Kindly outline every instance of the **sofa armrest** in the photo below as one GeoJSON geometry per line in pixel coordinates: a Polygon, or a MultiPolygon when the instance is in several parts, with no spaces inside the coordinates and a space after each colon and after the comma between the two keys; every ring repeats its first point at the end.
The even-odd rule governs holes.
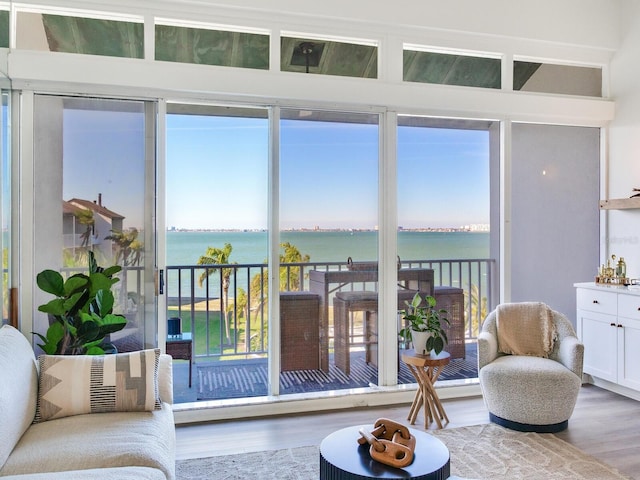
{"type": "Polygon", "coordinates": [[[173,399],[172,358],[170,355],[165,354],[161,354],[159,359],[158,378],[158,386],[160,398],[163,402],[173,404],[173,399]]]}
{"type": "Polygon", "coordinates": [[[583,365],[584,345],[580,343],[579,339],[574,336],[566,336],[561,339],[557,355],[558,361],[578,376],[582,381],[583,365]]]}
{"type": "Polygon", "coordinates": [[[485,366],[497,358],[498,354],[498,344],[496,336],[489,332],[483,331],[477,336],[478,356],[478,372],[485,366]]]}

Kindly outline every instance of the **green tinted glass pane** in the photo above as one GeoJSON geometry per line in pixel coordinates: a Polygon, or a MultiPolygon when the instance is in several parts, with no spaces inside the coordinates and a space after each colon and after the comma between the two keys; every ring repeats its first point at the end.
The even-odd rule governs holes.
{"type": "Polygon", "coordinates": [[[284,71],[355,77],[360,78],[377,78],[377,46],[306,39],[300,38],[282,37],[281,42],[281,70],[284,71]]]}
{"type": "Polygon", "coordinates": [[[42,19],[49,48],[53,52],[77,53],[132,58],[143,58],[144,53],[143,30],[143,24],[139,23],[85,18],[43,14],[42,19]]]}
{"type": "Polygon", "coordinates": [[[9,18],[9,11],[0,11],[0,48],[9,48],[9,27],[10,23],[9,18]]]}
{"type": "Polygon", "coordinates": [[[405,81],[425,83],[492,88],[501,89],[501,59],[447,54],[404,50],[403,61],[404,66],[403,77],[405,81]]]}
{"type": "Polygon", "coordinates": [[[269,69],[269,35],[200,29],[172,26],[156,25],[155,32],[156,41],[155,48],[157,60],[199,64],[261,69],[269,69]]]}

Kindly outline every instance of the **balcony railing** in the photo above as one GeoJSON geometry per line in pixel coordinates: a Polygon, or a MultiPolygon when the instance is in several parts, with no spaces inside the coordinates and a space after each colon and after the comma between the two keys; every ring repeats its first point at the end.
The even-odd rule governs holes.
{"type": "MultiPolygon", "coordinates": [[[[207,266],[195,265],[167,266],[166,279],[168,299],[167,317],[181,317],[184,331],[193,331],[196,356],[202,358],[244,358],[267,355],[268,336],[267,264],[229,264],[207,266]]],[[[483,318],[494,306],[494,261],[490,259],[454,259],[450,260],[416,260],[402,261],[401,268],[433,268],[435,286],[450,286],[463,289],[465,298],[465,337],[470,340],[475,338],[483,318]]],[[[280,277],[285,291],[309,290],[308,271],[313,270],[347,270],[346,262],[323,262],[319,263],[292,263],[282,264],[280,277]]],[[[376,290],[377,282],[360,282],[342,286],[336,290],[376,290]]],[[[330,317],[329,346],[333,343],[332,321],[330,317]]]]}

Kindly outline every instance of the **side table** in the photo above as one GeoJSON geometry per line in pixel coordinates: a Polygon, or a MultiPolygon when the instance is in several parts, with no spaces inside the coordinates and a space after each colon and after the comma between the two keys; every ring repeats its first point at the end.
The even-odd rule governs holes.
{"type": "Polygon", "coordinates": [[[174,359],[189,360],[189,389],[192,385],[192,374],[193,352],[193,341],[191,332],[186,332],[181,334],[168,336],[166,340],[166,353],[174,359]]]}
{"type": "Polygon", "coordinates": [[[450,475],[450,456],[447,447],[438,439],[427,433],[410,429],[411,434],[416,438],[416,445],[413,462],[404,468],[396,468],[373,460],[369,453],[370,448],[368,444],[359,445],[358,440],[361,436],[359,429],[371,430],[372,425],[348,426],[329,435],[320,444],[320,480],[403,479],[426,480],[447,480],[450,475]]]}
{"type": "Polygon", "coordinates": [[[443,427],[442,420],[450,422],[435,389],[434,385],[443,368],[450,362],[450,354],[444,351],[437,355],[424,355],[416,353],[415,350],[404,350],[401,356],[402,360],[407,366],[418,383],[418,388],[411,406],[408,418],[411,424],[414,425],[419,410],[424,404],[424,425],[427,429],[430,423],[435,421],[439,429],[443,427]]]}

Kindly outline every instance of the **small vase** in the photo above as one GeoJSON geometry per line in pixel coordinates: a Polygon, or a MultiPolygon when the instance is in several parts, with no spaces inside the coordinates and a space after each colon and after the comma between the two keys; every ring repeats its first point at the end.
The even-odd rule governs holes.
{"type": "Polygon", "coordinates": [[[416,353],[425,355],[429,355],[430,353],[426,348],[426,344],[428,340],[432,333],[425,331],[414,331],[413,329],[411,333],[412,337],[412,341],[414,349],[416,353]]]}

